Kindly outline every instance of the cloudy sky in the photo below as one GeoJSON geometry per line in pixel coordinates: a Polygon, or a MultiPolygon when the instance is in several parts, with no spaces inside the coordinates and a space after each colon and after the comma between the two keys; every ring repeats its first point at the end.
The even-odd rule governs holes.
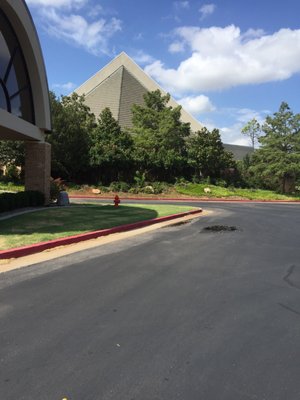
{"type": "Polygon", "coordinates": [[[247,121],[254,117],[261,121],[268,115],[277,111],[282,101],[286,101],[295,113],[300,113],[300,0],[275,1],[271,0],[218,0],[211,2],[192,0],[177,1],[159,0],[26,0],[38,30],[45,59],[50,88],[58,94],[67,94],[86,80],[122,51],[129,55],[188,111],[209,128],[219,127],[224,143],[248,144],[247,139],[242,136],[240,131],[247,121]]]}

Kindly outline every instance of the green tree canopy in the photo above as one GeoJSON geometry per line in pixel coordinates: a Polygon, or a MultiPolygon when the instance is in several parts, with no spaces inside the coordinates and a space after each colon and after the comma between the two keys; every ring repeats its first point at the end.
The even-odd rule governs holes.
{"type": "Polygon", "coordinates": [[[89,107],[84,104],[84,96],[79,96],[75,93],[70,96],[62,96],[60,101],[53,92],[50,92],[50,98],[52,113],[52,132],[47,135],[47,140],[52,146],[52,172],[55,177],[61,177],[75,182],[84,181],[89,165],[90,134],[95,126],[95,116],[90,111],[89,107]]]}
{"type": "Polygon", "coordinates": [[[149,92],[144,95],[145,106],[135,105],[132,107],[133,119],[133,127],[131,131],[133,135],[135,148],[134,153],[135,160],[139,169],[145,172],[153,178],[158,179],[171,179],[179,174],[186,165],[186,150],[185,139],[190,133],[190,123],[184,123],[180,120],[181,114],[181,106],[173,108],[167,105],[170,99],[170,94],[162,95],[160,91],[149,92]]]}
{"type": "Polygon", "coordinates": [[[25,155],[24,142],[20,141],[2,140],[0,142],[0,165],[12,165],[19,166],[23,168],[24,167],[25,159],[25,155]]]}
{"type": "Polygon", "coordinates": [[[247,136],[250,138],[252,147],[253,147],[254,150],[256,144],[257,144],[259,137],[261,133],[261,129],[260,125],[256,119],[254,118],[248,122],[241,131],[243,135],[247,136]]]}
{"type": "Polygon", "coordinates": [[[279,111],[274,113],[273,116],[268,116],[261,130],[266,134],[260,137],[259,142],[261,146],[257,149],[253,155],[250,170],[255,175],[260,177],[265,186],[274,189],[279,190],[285,193],[292,190],[296,181],[300,179],[300,114],[293,114],[287,103],[283,102],[280,106],[279,111]]]}
{"type": "Polygon", "coordinates": [[[120,125],[113,117],[109,108],[105,108],[101,113],[99,117],[97,126],[93,130],[91,136],[90,159],[90,165],[96,170],[97,176],[97,180],[101,180],[103,182],[108,182],[114,180],[118,180],[124,176],[123,172],[131,165],[131,155],[133,143],[131,135],[127,132],[122,131],[120,125]]]}
{"type": "Polygon", "coordinates": [[[188,163],[194,170],[196,175],[200,178],[204,177],[219,178],[223,170],[230,168],[235,167],[235,164],[232,153],[225,150],[221,140],[220,134],[218,129],[214,129],[210,132],[207,128],[203,127],[201,130],[190,136],[188,140],[188,163]]]}

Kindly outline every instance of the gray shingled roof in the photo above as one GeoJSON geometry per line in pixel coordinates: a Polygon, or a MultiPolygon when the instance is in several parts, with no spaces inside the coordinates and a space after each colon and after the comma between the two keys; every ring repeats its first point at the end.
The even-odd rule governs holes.
{"type": "Polygon", "coordinates": [[[247,154],[251,154],[254,151],[252,147],[248,146],[244,146],[229,144],[224,144],[225,149],[228,151],[232,152],[236,160],[242,160],[247,154]]]}
{"type": "MultiPolygon", "coordinates": [[[[74,91],[80,95],[84,94],[86,103],[97,118],[105,107],[109,107],[114,117],[119,123],[122,128],[130,128],[132,125],[132,117],[131,108],[133,104],[143,105],[144,101],[143,97],[145,93],[159,89],[163,94],[167,93],[139,67],[126,53],[123,52],[74,91]]],[[[251,147],[227,144],[223,145],[234,154],[235,159],[240,160],[253,151],[251,147]]],[[[196,132],[202,128],[202,124],[182,108],[181,115],[182,121],[190,123],[192,131],[196,132]]],[[[177,102],[171,97],[169,104],[173,107],[179,106],[177,102]]]]}

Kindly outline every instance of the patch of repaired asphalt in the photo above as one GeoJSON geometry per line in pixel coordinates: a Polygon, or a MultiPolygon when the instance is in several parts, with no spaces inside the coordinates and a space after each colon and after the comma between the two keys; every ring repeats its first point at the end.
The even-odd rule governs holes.
{"type": "Polygon", "coordinates": [[[213,226],[208,226],[203,228],[202,231],[202,232],[206,233],[204,232],[231,232],[239,230],[236,226],[218,225],[211,225],[213,226]]]}

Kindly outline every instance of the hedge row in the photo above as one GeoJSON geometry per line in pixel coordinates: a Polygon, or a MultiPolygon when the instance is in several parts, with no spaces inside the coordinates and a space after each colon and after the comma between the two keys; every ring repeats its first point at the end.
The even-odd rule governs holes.
{"type": "Polygon", "coordinates": [[[0,194],[0,213],[13,210],[19,208],[40,206],[44,205],[45,199],[44,194],[38,191],[22,191],[24,192],[10,193],[4,193],[0,194]]]}

